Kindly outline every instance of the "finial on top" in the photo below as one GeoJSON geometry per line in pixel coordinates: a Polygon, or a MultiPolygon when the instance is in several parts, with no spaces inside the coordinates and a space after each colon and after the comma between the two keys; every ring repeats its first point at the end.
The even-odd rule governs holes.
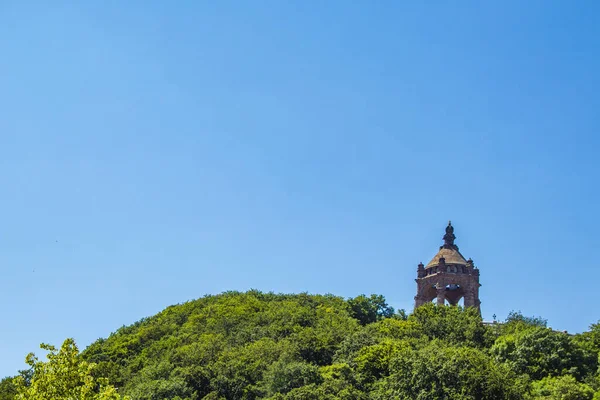
{"type": "Polygon", "coordinates": [[[456,240],[456,236],[454,234],[454,228],[451,223],[451,221],[449,221],[447,226],[445,230],[445,234],[443,238],[445,244],[441,247],[448,248],[454,248],[458,249],[454,243],[455,238],[456,240]]]}

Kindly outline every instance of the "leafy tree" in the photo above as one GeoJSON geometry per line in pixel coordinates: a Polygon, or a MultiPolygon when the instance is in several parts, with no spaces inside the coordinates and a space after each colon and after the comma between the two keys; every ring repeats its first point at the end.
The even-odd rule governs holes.
{"type": "Polygon", "coordinates": [[[510,311],[506,319],[505,325],[509,325],[515,323],[521,323],[529,326],[536,327],[547,327],[547,320],[541,317],[537,316],[528,317],[523,315],[520,311],[510,311]]]}
{"type": "Polygon", "coordinates": [[[130,395],[137,400],[155,400],[184,398],[188,398],[192,396],[193,392],[187,383],[181,369],[175,368],[173,364],[165,360],[161,362],[150,366],[140,371],[140,373],[135,375],[127,388],[130,395]]]}
{"type": "Polygon", "coordinates": [[[13,377],[6,377],[0,381],[0,400],[10,400],[14,399],[17,393],[17,389],[15,385],[13,377]]]}
{"type": "Polygon", "coordinates": [[[504,323],[498,324],[495,325],[495,332],[500,335],[504,335],[513,334],[520,331],[536,327],[541,328],[547,328],[547,320],[540,317],[532,316],[525,316],[519,311],[511,311],[508,315],[504,323]]]}
{"type": "Polygon", "coordinates": [[[47,356],[48,362],[41,361],[31,352],[26,358],[26,363],[31,367],[32,373],[30,382],[26,382],[23,376],[17,376],[14,380],[17,393],[16,399],[30,400],[117,400],[122,399],[114,387],[110,386],[105,379],[94,379],[92,373],[96,364],[80,360],[79,351],[73,339],[66,339],[60,349],[44,343],[39,347],[49,352],[47,356]]]}
{"type": "Polygon", "coordinates": [[[579,378],[585,376],[586,366],[584,360],[584,352],[574,344],[568,334],[554,331],[548,328],[534,327],[499,337],[491,349],[491,353],[500,361],[506,362],[516,373],[529,375],[533,380],[538,380],[548,376],[554,376],[571,374],[579,378]]]}
{"type": "Polygon", "coordinates": [[[450,344],[475,346],[478,347],[486,347],[493,341],[491,331],[483,325],[481,317],[476,309],[471,307],[466,308],[458,307],[439,307],[433,304],[426,304],[419,307],[408,317],[408,321],[418,324],[421,328],[423,333],[430,339],[439,339],[450,344]]]}
{"type": "Polygon", "coordinates": [[[401,310],[397,310],[396,315],[395,313],[394,318],[401,320],[406,320],[408,319],[408,315],[404,309],[399,309],[401,310]]]}
{"type": "Polygon", "coordinates": [[[590,391],[600,389],[600,376],[597,371],[600,348],[600,325],[594,323],[588,332],[573,336],[547,329],[545,320],[512,312],[505,323],[486,328],[475,308],[423,306],[408,315],[402,310],[395,314],[381,295],[361,296],[347,300],[333,295],[277,294],[252,290],[247,292],[228,292],[172,306],[153,316],[120,328],[108,337],[95,342],[80,354],[72,340],[67,340],[61,349],[43,345],[49,352],[47,362],[28,355],[30,369],[0,382],[0,400],[27,399],[118,399],[125,395],[142,400],[166,399],[175,400],[289,400],[478,399],[589,399],[590,391]]]}
{"type": "Polygon", "coordinates": [[[346,364],[333,364],[333,365],[320,368],[321,379],[321,383],[312,383],[295,388],[284,394],[278,393],[268,398],[270,400],[367,400],[368,395],[357,388],[353,384],[353,370],[346,364]]]}
{"type": "Polygon", "coordinates": [[[381,295],[372,294],[369,298],[363,294],[348,300],[351,312],[351,315],[359,321],[361,325],[366,325],[380,320],[384,318],[388,318],[394,316],[394,309],[387,304],[384,297],[381,295]]]}
{"type": "Polygon", "coordinates": [[[372,383],[381,378],[390,375],[390,365],[392,360],[402,351],[411,347],[404,341],[389,339],[385,339],[377,344],[361,348],[355,359],[357,379],[363,385],[372,383]]]}
{"type": "Polygon", "coordinates": [[[266,373],[265,382],[268,395],[273,395],[279,393],[284,394],[289,392],[293,389],[308,385],[321,383],[322,379],[317,367],[306,362],[292,361],[286,361],[283,360],[273,363],[266,373]]]}
{"type": "Polygon", "coordinates": [[[334,361],[338,363],[346,363],[353,367],[357,367],[357,357],[361,351],[372,346],[380,344],[384,341],[391,339],[410,341],[419,341],[426,342],[422,327],[419,323],[412,321],[408,321],[389,318],[369,325],[347,336],[341,343],[334,357],[334,361]]]}
{"type": "Polygon", "coordinates": [[[591,387],[583,383],[577,382],[575,378],[567,375],[568,376],[554,377],[546,377],[541,380],[532,383],[532,394],[534,399],[553,400],[592,400],[594,397],[594,392],[591,387]]]}
{"type": "Polygon", "coordinates": [[[418,322],[414,320],[385,319],[383,320],[365,327],[364,331],[371,337],[379,339],[389,338],[394,339],[402,339],[419,338],[425,336],[425,331],[423,326],[418,322]]]}
{"type": "Polygon", "coordinates": [[[526,384],[507,368],[501,364],[496,363],[482,351],[475,348],[463,346],[459,347],[447,346],[439,341],[435,341],[420,350],[413,350],[406,347],[397,352],[390,365],[391,375],[377,382],[371,398],[377,400],[401,399],[406,400],[446,399],[453,400],[493,400],[502,399],[511,400],[523,399],[526,392],[526,384]]]}
{"type": "MultiPolygon", "coordinates": [[[[12,400],[16,398],[17,392],[16,377],[6,377],[0,381],[0,400],[12,400]]],[[[25,385],[29,387],[31,380],[33,371],[30,369],[18,371],[20,378],[25,385]]]]}
{"type": "Polygon", "coordinates": [[[357,329],[357,323],[344,312],[337,308],[321,305],[315,308],[314,322],[309,326],[299,330],[290,336],[290,340],[294,341],[299,354],[305,361],[316,364],[321,366],[328,365],[332,362],[334,355],[343,339],[348,335],[357,329]]]}
{"type": "MultiPolygon", "coordinates": [[[[576,335],[573,338],[574,343],[584,352],[584,356],[587,362],[588,372],[595,373],[598,369],[598,356],[600,353],[600,323],[595,323],[590,326],[589,331],[576,335]]],[[[597,388],[600,388],[600,382],[597,382],[597,388]]]]}

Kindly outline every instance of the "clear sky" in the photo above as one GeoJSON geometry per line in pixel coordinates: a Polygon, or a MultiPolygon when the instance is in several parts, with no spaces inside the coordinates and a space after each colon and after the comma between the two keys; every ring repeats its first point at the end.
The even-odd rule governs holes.
{"type": "Polygon", "coordinates": [[[24,368],[24,356],[41,342],[59,343],[73,336],[82,347],[167,306],[227,290],[330,293],[346,297],[374,293],[383,294],[394,307],[412,309],[417,263],[428,262],[438,249],[448,220],[452,219],[460,250],[480,267],[483,318],[505,318],[510,309],[547,318],[552,327],[579,333],[598,320],[599,245],[600,5],[595,1],[439,1],[435,2],[365,1],[105,1],[61,2],[3,0],[0,4],[0,301],[3,311],[0,333],[0,377],[24,368]]]}

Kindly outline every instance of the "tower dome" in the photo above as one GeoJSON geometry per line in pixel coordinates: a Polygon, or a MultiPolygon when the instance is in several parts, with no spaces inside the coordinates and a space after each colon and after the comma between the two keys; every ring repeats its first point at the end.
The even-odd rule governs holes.
{"type": "Polygon", "coordinates": [[[466,265],[467,262],[463,255],[460,252],[457,245],[453,241],[457,238],[454,234],[454,228],[451,223],[450,220],[446,229],[446,233],[443,238],[445,243],[442,245],[437,253],[426,266],[426,268],[434,266],[438,264],[440,258],[444,258],[446,263],[449,264],[466,265]]]}

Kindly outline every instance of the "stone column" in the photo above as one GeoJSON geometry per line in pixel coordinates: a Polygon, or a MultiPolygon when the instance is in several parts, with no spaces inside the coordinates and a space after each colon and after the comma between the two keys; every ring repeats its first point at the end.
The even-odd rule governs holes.
{"type": "Polygon", "coordinates": [[[438,283],[436,286],[437,296],[437,305],[442,306],[445,304],[445,286],[442,285],[438,283]]]}
{"type": "Polygon", "coordinates": [[[464,304],[465,308],[468,307],[474,307],[476,306],[475,302],[475,298],[474,294],[470,291],[467,291],[464,296],[464,304]]]}
{"type": "MultiPolygon", "coordinates": [[[[480,307],[481,303],[481,302],[479,298],[479,287],[482,285],[478,283],[478,279],[477,282],[475,289],[474,287],[474,307],[476,307],[480,315],[481,313],[480,307]]],[[[476,277],[479,278],[479,276],[476,277]]]]}
{"type": "Polygon", "coordinates": [[[415,303],[415,308],[419,307],[425,303],[425,299],[422,296],[418,295],[414,297],[415,303]]]}

